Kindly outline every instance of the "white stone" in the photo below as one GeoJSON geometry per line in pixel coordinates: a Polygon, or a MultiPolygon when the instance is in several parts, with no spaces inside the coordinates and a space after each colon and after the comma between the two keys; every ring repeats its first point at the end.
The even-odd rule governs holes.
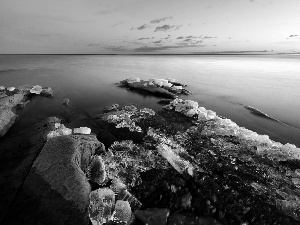
{"type": "Polygon", "coordinates": [[[40,94],[42,90],[42,87],[38,85],[34,86],[33,87],[30,91],[30,93],[36,94],[40,94]]]}
{"type": "Polygon", "coordinates": [[[166,79],[170,82],[175,82],[175,79],[173,78],[168,78],[166,79]]]}
{"type": "Polygon", "coordinates": [[[74,128],[74,133],[85,134],[90,134],[91,133],[91,129],[87,127],[82,127],[78,128],[74,128]]]}
{"type": "Polygon", "coordinates": [[[10,91],[14,91],[15,89],[15,87],[8,87],[7,90],[10,91]]]}

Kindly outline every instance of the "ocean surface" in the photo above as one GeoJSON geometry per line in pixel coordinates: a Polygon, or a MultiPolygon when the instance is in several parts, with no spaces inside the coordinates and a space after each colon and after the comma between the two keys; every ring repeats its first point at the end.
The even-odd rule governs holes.
{"type": "Polygon", "coordinates": [[[157,55],[63,55],[0,55],[0,85],[7,87],[27,84],[32,85],[50,86],[54,91],[54,98],[50,100],[42,97],[35,98],[24,110],[20,111],[20,116],[18,121],[11,130],[10,134],[34,123],[39,119],[54,115],[58,112],[58,105],[63,98],[69,98],[75,111],[79,113],[86,112],[93,116],[97,114],[101,108],[113,103],[118,103],[122,106],[129,104],[136,104],[141,107],[148,107],[158,111],[161,107],[157,97],[138,94],[116,86],[119,81],[131,77],[138,77],[142,79],[157,78],[174,78],[179,82],[187,84],[187,89],[194,93],[189,96],[180,96],[181,98],[194,100],[207,109],[215,111],[219,115],[229,118],[240,126],[250,129],[260,134],[269,135],[271,139],[282,143],[290,143],[300,147],[300,56],[292,55],[261,56],[237,55],[198,56],[178,55],[171,56],[157,55]],[[243,106],[252,106],[284,123],[281,123],[254,115],[243,106]]]}

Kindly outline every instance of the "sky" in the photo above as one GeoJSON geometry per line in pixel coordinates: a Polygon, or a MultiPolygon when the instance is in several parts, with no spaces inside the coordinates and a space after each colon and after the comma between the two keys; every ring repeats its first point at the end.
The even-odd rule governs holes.
{"type": "Polygon", "coordinates": [[[300,0],[0,0],[0,54],[186,54],[209,53],[259,53],[263,54],[290,53],[300,52],[300,0]]]}

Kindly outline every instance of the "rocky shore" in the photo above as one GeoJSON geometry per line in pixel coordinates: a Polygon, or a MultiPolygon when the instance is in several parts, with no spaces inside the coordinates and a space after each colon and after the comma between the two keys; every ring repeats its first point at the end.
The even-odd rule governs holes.
{"type": "MultiPolygon", "coordinates": [[[[199,106],[197,102],[176,98],[170,101],[163,101],[166,105],[156,112],[151,109],[138,107],[131,105],[121,107],[115,104],[102,109],[96,117],[89,116],[76,121],[70,121],[66,118],[51,117],[19,133],[4,139],[0,142],[0,185],[0,224],[98,224],[157,225],[225,224],[300,224],[300,150],[293,145],[274,142],[267,137],[241,127],[228,119],[219,117],[216,113],[199,106]]],[[[127,80],[125,85],[140,84],[154,81],[127,80]]],[[[24,102],[23,98],[10,105],[9,110],[14,110],[17,105],[24,102]]],[[[22,93],[19,88],[17,93],[4,92],[5,98],[22,93]]]]}

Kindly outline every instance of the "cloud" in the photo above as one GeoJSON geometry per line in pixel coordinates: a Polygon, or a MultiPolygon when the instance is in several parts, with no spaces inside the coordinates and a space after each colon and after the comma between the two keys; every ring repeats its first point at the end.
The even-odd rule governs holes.
{"type": "Polygon", "coordinates": [[[171,29],[175,28],[175,30],[177,30],[183,25],[171,25],[173,26],[169,25],[165,24],[166,25],[156,27],[154,31],[154,32],[161,31],[167,31],[171,29]]]}
{"type": "Polygon", "coordinates": [[[152,52],[166,50],[182,48],[191,47],[204,47],[204,45],[173,45],[171,46],[161,46],[151,47],[145,46],[137,48],[134,49],[134,52],[152,52]]]}
{"type": "Polygon", "coordinates": [[[171,29],[176,26],[164,25],[162,26],[160,26],[156,27],[155,31],[153,32],[162,31],[166,31],[171,29]]]}
{"type": "Polygon", "coordinates": [[[178,39],[184,39],[184,37],[182,36],[178,37],[176,38],[178,39]]]}
{"type": "Polygon", "coordinates": [[[163,43],[162,40],[158,40],[160,41],[154,41],[153,43],[157,44],[162,43],[163,43]]]}
{"type": "Polygon", "coordinates": [[[141,30],[145,29],[150,26],[146,24],[143,25],[141,25],[141,26],[136,28],[136,29],[141,30]]]}
{"type": "Polygon", "coordinates": [[[151,39],[149,37],[147,38],[140,38],[137,40],[144,40],[151,39]]]}
{"type": "Polygon", "coordinates": [[[168,19],[173,19],[173,17],[162,17],[164,18],[160,18],[152,20],[149,22],[153,24],[162,22],[163,21],[170,20],[168,19]]]}
{"type": "Polygon", "coordinates": [[[140,26],[135,28],[136,27],[133,27],[129,30],[134,30],[135,29],[139,30],[143,30],[151,26],[148,26],[150,25],[144,24],[140,26]]]}
{"type": "Polygon", "coordinates": [[[203,39],[207,39],[216,38],[218,37],[208,36],[204,36],[203,39]]]}
{"type": "Polygon", "coordinates": [[[89,43],[87,46],[91,47],[100,46],[100,44],[98,43],[89,43]]]}
{"type": "Polygon", "coordinates": [[[125,49],[125,46],[108,46],[103,48],[106,48],[104,49],[115,51],[128,51],[128,49],[125,49]]]}
{"type": "Polygon", "coordinates": [[[288,37],[297,37],[299,35],[291,35],[288,37]]]}

